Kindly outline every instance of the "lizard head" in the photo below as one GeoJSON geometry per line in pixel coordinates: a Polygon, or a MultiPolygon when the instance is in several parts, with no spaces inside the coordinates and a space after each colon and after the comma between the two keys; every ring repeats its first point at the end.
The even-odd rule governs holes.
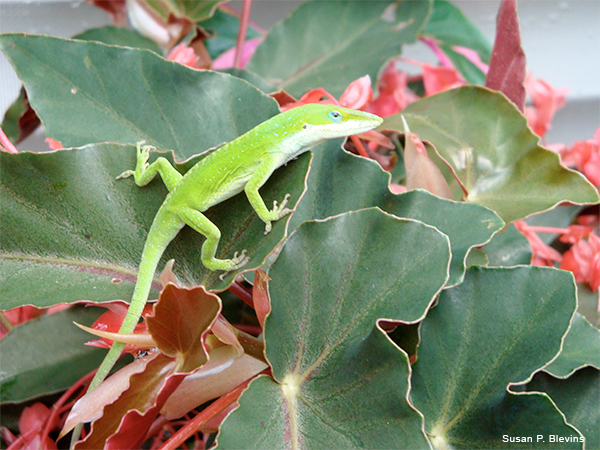
{"type": "Polygon", "coordinates": [[[334,105],[312,104],[308,104],[289,111],[290,112],[295,111],[299,116],[299,123],[302,123],[303,134],[314,136],[316,142],[326,139],[348,136],[364,132],[375,128],[383,122],[383,119],[375,115],[361,111],[349,109],[334,105]]]}

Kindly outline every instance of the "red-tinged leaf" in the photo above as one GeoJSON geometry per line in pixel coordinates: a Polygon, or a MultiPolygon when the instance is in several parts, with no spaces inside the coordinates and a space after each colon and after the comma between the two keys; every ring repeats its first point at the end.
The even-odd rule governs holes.
{"type": "Polygon", "coordinates": [[[177,286],[182,286],[183,284],[173,272],[173,268],[175,260],[171,259],[166,263],[164,268],[160,275],[160,281],[163,287],[170,283],[171,283],[177,286]]]}
{"type": "Polygon", "coordinates": [[[237,334],[237,330],[221,315],[219,315],[213,324],[211,328],[212,335],[220,341],[225,344],[229,346],[233,346],[236,350],[239,356],[243,354],[244,350],[239,340],[237,334]]]}
{"type": "Polygon", "coordinates": [[[269,94],[269,96],[275,99],[280,107],[282,107],[288,104],[293,103],[297,101],[291,94],[287,93],[284,89],[279,89],[281,90],[269,94]]]}
{"type": "Polygon", "coordinates": [[[129,388],[129,381],[132,376],[145,370],[147,364],[152,358],[148,357],[138,359],[127,365],[104,381],[101,385],[91,391],[89,391],[81,398],[77,401],[71,410],[63,426],[59,439],[68,433],[79,423],[87,423],[92,422],[102,416],[103,410],[106,406],[113,403],[118,400],[122,393],[129,388]]]}
{"type": "Polygon", "coordinates": [[[187,377],[169,398],[161,412],[169,420],[181,417],[193,409],[206,402],[226,394],[242,383],[260,373],[268,367],[266,363],[246,354],[241,356],[234,346],[222,346],[210,351],[210,361],[205,365],[187,377]]]}
{"type": "Polygon", "coordinates": [[[521,46],[521,42],[516,0],[503,0],[500,6],[497,19],[496,35],[485,86],[504,93],[523,113],[526,95],[524,85],[526,70],[526,60],[524,52],[521,46]]]}
{"type": "Polygon", "coordinates": [[[429,157],[424,144],[415,133],[411,133],[405,120],[403,119],[405,134],[404,161],[406,172],[406,186],[408,190],[423,189],[439,197],[449,199],[453,199],[452,193],[448,184],[440,170],[429,157]]]}
{"type": "Polygon", "coordinates": [[[169,283],[161,293],[159,300],[154,309],[154,315],[147,318],[147,326],[159,348],[164,354],[176,358],[177,362],[176,372],[189,372],[206,363],[208,359],[207,352],[204,346],[206,335],[221,310],[220,300],[216,295],[208,293],[202,286],[190,289],[178,287],[169,283]]]}
{"type": "Polygon", "coordinates": [[[186,374],[174,374],[176,363],[174,359],[158,352],[146,357],[147,363],[144,371],[131,377],[129,388],[124,391],[117,401],[105,407],[101,418],[94,422],[90,434],[75,446],[76,450],[104,448],[106,450],[115,450],[139,448],[143,441],[149,428],[159,413],[168,398],[184,379],[186,374]]]}
{"type": "Polygon", "coordinates": [[[257,270],[255,274],[253,290],[253,300],[256,313],[258,319],[261,327],[264,329],[264,322],[271,310],[270,300],[268,290],[268,282],[270,279],[263,270],[257,270]]]}

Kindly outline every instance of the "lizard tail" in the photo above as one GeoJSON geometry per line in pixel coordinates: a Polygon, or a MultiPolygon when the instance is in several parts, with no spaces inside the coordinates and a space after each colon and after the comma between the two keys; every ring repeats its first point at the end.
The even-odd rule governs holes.
{"type": "MultiPolygon", "coordinates": [[[[177,216],[166,211],[161,208],[156,216],[148,234],[139,266],[138,276],[130,304],[127,313],[119,330],[119,334],[131,334],[138,323],[150,292],[155,271],[165,249],[185,224],[177,216]]],[[[106,355],[88,389],[88,393],[100,384],[106,377],[120,356],[125,344],[115,341],[106,355]]]]}

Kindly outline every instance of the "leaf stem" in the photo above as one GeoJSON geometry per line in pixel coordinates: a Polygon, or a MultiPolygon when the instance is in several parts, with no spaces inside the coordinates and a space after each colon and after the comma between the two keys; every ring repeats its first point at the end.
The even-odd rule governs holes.
{"type": "Polygon", "coordinates": [[[235,54],[234,59],[234,68],[239,69],[241,68],[241,62],[243,51],[243,46],[246,39],[251,7],[252,0],[244,0],[243,3],[239,29],[237,38],[235,54]]]}
{"type": "Polygon", "coordinates": [[[235,329],[238,340],[243,348],[245,353],[252,357],[261,361],[268,364],[264,354],[264,342],[261,340],[253,336],[238,329],[235,329]]]}
{"type": "MultiPolygon", "coordinates": [[[[42,436],[48,436],[54,427],[57,421],[57,417],[62,413],[62,407],[73,394],[79,389],[92,379],[96,372],[96,369],[95,369],[82,377],[67,390],[59,399],[53,406],[52,411],[46,423],[45,427],[43,431],[42,436]]],[[[79,394],[83,396],[83,393],[79,394]]]]}
{"type": "Polygon", "coordinates": [[[254,309],[254,304],[252,295],[252,291],[246,288],[239,282],[236,279],[233,284],[229,288],[230,291],[244,302],[254,309]]]}

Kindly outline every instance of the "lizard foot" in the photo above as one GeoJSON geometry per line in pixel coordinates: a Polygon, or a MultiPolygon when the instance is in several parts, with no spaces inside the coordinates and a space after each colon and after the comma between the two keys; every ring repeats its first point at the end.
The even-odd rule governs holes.
{"type": "Polygon", "coordinates": [[[229,261],[234,265],[222,274],[218,277],[222,282],[226,276],[232,271],[236,270],[244,266],[250,261],[250,257],[246,255],[247,250],[244,249],[239,255],[237,251],[235,252],[233,258],[229,261]]]}
{"type": "Polygon", "coordinates": [[[141,141],[136,144],[137,150],[137,159],[136,172],[144,173],[149,166],[148,161],[150,153],[150,149],[151,150],[155,148],[149,145],[143,145],[147,142],[141,141]]]}
{"type": "Polygon", "coordinates": [[[144,145],[146,141],[139,141],[136,145],[136,166],[135,170],[129,170],[125,171],[115,178],[117,180],[127,178],[131,176],[135,176],[137,171],[138,174],[143,172],[149,167],[148,162],[150,150],[154,147],[148,145],[144,145]]]}
{"type": "MultiPolygon", "coordinates": [[[[276,221],[289,214],[293,211],[286,206],[291,196],[288,192],[285,196],[283,200],[279,206],[277,205],[277,201],[273,201],[273,210],[270,211],[270,213],[273,217],[271,220],[276,221]]],[[[272,226],[270,221],[266,223],[266,227],[264,235],[266,235],[272,230],[272,226]]]]}

